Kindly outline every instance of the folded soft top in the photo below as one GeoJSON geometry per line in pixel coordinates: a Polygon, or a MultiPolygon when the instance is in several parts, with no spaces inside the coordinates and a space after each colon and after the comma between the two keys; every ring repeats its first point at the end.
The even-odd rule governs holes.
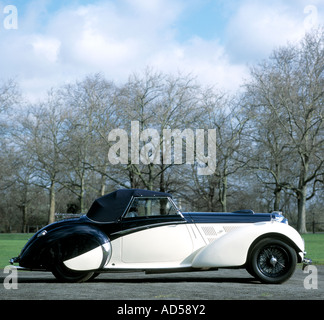
{"type": "Polygon", "coordinates": [[[164,192],[160,192],[138,189],[121,189],[108,194],[101,197],[95,200],[87,213],[87,217],[92,220],[98,222],[112,222],[117,220],[125,211],[132,197],[168,197],[173,198],[170,194],[164,192]]]}

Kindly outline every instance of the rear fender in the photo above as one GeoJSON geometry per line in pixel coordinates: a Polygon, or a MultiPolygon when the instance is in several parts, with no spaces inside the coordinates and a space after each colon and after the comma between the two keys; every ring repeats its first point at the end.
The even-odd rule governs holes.
{"type": "Polygon", "coordinates": [[[54,263],[63,262],[69,268],[73,270],[78,270],[101,269],[108,261],[111,254],[111,246],[109,238],[99,229],[92,225],[77,224],[73,225],[62,225],[57,228],[51,229],[47,233],[46,228],[34,235],[19,257],[19,265],[26,268],[37,268],[50,270],[54,263]]]}
{"type": "Polygon", "coordinates": [[[242,227],[227,233],[221,237],[200,250],[193,260],[192,267],[196,268],[215,267],[226,267],[243,266],[247,260],[249,249],[260,239],[266,236],[271,238],[280,239],[287,239],[287,242],[295,249],[297,253],[304,252],[304,243],[298,232],[287,224],[275,222],[262,222],[251,225],[242,227]]]}

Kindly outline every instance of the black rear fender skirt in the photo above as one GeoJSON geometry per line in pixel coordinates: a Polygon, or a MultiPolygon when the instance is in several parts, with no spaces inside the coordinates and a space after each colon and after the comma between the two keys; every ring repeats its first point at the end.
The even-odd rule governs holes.
{"type": "Polygon", "coordinates": [[[91,225],[82,225],[78,224],[76,225],[63,225],[58,228],[53,229],[46,233],[45,235],[35,239],[23,253],[20,257],[20,261],[19,262],[20,266],[30,268],[42,268],[51,269],[51,266],[58,261],[62,261],[73,258],[106,243],[110,242],[108,236],[95,226],[91,225]]]}

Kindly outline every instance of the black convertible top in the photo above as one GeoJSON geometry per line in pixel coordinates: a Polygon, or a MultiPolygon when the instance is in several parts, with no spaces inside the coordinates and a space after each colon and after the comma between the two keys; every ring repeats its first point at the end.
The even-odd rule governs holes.
{"type": "Polygon", "coordinates": [[[113,222],[117,220],[125,211],[132,197],[172,197],[169,193],[159,192],[146,190],[136,189],[121,189],[103,196],[95,200],[89,210],[86,216],[90,219],[97,222],[113,222]]]}

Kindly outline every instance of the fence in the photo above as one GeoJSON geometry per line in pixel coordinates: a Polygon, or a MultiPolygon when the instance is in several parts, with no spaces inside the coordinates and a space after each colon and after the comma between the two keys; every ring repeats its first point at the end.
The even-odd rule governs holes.
{"type": "Polygon", "coordinates": [[[78,218],[82,216],[84,214],[79,214],[63,213],[55,213],[55,221],[63,220],[65,219],[78,218]]]}

